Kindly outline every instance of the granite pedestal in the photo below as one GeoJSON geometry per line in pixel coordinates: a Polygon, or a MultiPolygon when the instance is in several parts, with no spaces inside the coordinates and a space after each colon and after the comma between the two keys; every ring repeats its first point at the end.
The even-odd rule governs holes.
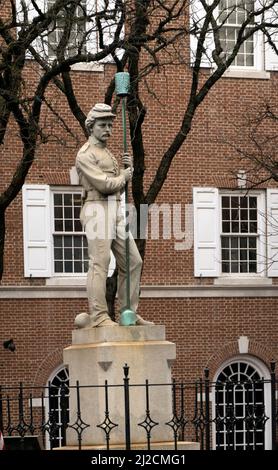
{"type": "MultiPolygon", "coordinates": [[[[152,429],[151,436],[151,442],[157,448],[168,445],[172,446],[173,432],[165,423],[172,419],[171,367],[175,359],[176,353],[175,344],[165,340],[165,327],[158,325],[124,327],[120,326],[92,328],[86,328],[72,331],[72,345],[64,349],[64,363],[69,366],[70,385],[75,386],[77,379],[81,385],[80,394],[81,417],[83,421],[90,426],[82,432],[82,446],[101,449],[105,444],[105,431],[98,426],[105,420],[106,400],[108,400],[109,419],[118,426],[113,429],[110,434],[110,448],[125,448],[125,407],[123,381],[125,364],[129,365],[129,386],[130,424],[131,443],[136,448],[145,448],[146,442],[146,430],[137,425],[146,419],[146,387],[142,385],[149,380],[149,407],[151,419],[160,424],[152,429]],[[106,380],[109,386],[106,398],[104,385],[106,380]]],[[[77,417],[77,399],[75,390],[71,390],[70,399],[70,420],[71,424],[75,422],[77,417]]],[[[78,444],[76,431],[68,429],[67,434],[67,446],[75,448],[78,444]]]]}

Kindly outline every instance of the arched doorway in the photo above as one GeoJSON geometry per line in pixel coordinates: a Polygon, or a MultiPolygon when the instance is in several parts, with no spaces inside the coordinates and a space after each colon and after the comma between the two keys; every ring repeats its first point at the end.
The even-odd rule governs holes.
{"type": "Polygon", "coordinates": [[[214,424],[213,435],[213,445],[216,450],[248,450],[271,449],[271,399],[270,374],[267,368],[262,362],[255,358],[247,355],[235,357],[225,362],[217,372],[214,378],[215,385],[213,395],[213,420],[214,424]]]}
{"type": "Polygon", "coordinates": [[[65,443],[65,430],[64,423],[68,422],[69,416],[69,373],[67,367],[61,365],[52,373],[48,381],[46,391],[45,402],[46,432],[46,449],[51,449],[57,447],[62,447],[65,443]]]}

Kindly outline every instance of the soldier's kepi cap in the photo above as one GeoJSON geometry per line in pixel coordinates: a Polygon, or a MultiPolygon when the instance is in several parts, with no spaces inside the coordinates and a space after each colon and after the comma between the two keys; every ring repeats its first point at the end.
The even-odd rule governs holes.
{"type": "Polygon", "coordinates": [[[89,112],[87,116],[87,120],[102,118],[111,117],[115,118],[116,116],[113,112],[112,114],[112,110],[111,106],[108,105],[103,103],[97,103],[89,112]]]}

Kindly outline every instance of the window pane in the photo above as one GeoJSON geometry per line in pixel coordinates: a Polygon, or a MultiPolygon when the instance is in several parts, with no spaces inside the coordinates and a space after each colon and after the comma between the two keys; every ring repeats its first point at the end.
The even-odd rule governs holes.
{"type": "Polygon", "coordinates": [[[233,273],[237,273],[238,271],[238,263],[236,262],[232,262],[231,265],[231,272],[233,273]]]}
{"type": "Polygon", "coordinates": [[[82,232],[82,226],[80,221],[78,220],[74,220],[74,231],[78,232],[82,232]]]}
{"type": "Polygon", "coordinates": [[[77,260],[82,260],[82,249],[80,248],[75,248],[74,251],[74,259],[77,260]]]}
{"type": "Polygon", "coordinates": [[[74,194],[74,205],[77,206],[81,206],[81,195],[80,193],[78,194],[74,194]]]}
{"type": "Polygon", "coordinates": [[[239,198],[237,197],[231,197],[231,207],[234,208],[238,208],[239,206],[239,198]]]}
{"type": "Polygon", "coordinates": [[[226,209],[223,209],[222,212],[222,220],[228,220],[229,222],[230,218],[230,210],[226,209]]]}
{"type": "Polygon", "coordinates": [[[62,205],[62,194],[54,194],[54,203],[55,207],[57,205],[62,205]]]}
{"type": "Polygon", "coordinates": [[[62,273],[63,271],[63,262],[57,261],[55,261],[55,263],[54,268],[56,273],[62,273]]]}
{"type": "Polygon", "coordinates": [[[54,224],[55,226],[55,231],[63,231],[63,220],[59,219],[57,219],[54,224]]]}
{"type": "Polygon", "coordinates": [[[243,248],[247,248],[247,238],[245,237],[241,237],[240,240],[240,247],[243,248]]]}
{"type": "Polygon", "coordinates": [[[235,219],[235,221],[239,220],[239,211],[236,209],[232,209],[231,213],[232,215],[232,217],[231,217],[234,222],[235,219]]]}
{"type": "Polygon", "coordinates": [[[247,260],[247,250],[240,250],[240,259],[243,260],[247,260]]]}
{"type": "Polygon", "coordinates": [[[247,55],[246,58],[246,66],[252,67],[254,64],[254,59],[253,55],[247,55]]]}
{"type": "Polygon", "coordinates": [[[71,247],[72,245],[72,237],[70,236],[65,236],[64,239],[64,246],[67,247],[71,247]]]}
{"type": "Polygon", "coordinates": [[[73,221],[71,220],[65,219],[65,231],[73,231],[73,221]]]}
{"type": "Polygon", "coordinates": [[[54,259],[57,260],[62,260],[63,258],[63,250],[60,248],[54,248],[54,259]]]}
{"type": "Polygon", "coordinates": [[[242,273],[246,273],[248,272],[247,265],[247,261],[246,263],[242,263],[241,261],[240,266],[240,272],[242,273]]]}
{"type": "Polygon", "coordinates": [[[240,232],[243,233],[248,233],[248,222],[241,222],[240,227],[240,232]]]}
{"type": "Polygon", "coordinates": [[[72,219],[72,208],[70,207],[65,207],[64,210],[64,217],[68,219],[72,219]]]}
{"type": "Polygon", "coordinates": [[[250,225],[249,232],[252,233],[256,233],[257,231],[257,223],[255,222],[250,222],[249,227],[250,225]]]}
{"type": "Polygon", "coordinates": [[[249,265],[249,272],[252,273],[256,273],[257,270],[256,263],[250,262],[249,265]]]}
{"type": "Polygon", "coordinates": [[[62,236],[54,236],[54,246],[57,247],[61,247],[62,245],[62,236]]]}
{"type": "Polygon", "coordinates": [[[227,273],[231,272],[229,270],[229,263],[222,263],[222,271],[223,273],[227,273]]]}
{"type": "Polygon", "coordinates": [[[69,261],[65,261],[65,271],[66,273],[70,273],[73,272],[73,263],[69,261]]]}
{"type": "Polygon", "coordinates": [[[83,272],[82,271],[82,263],[81,261],[78,261],[74,262],[74,272],[79,273],[83,272]]]}
{"type": "Polygon", "coordinates": [[[64,250],[64,254],[65,260],[71,260],[72,258],[72,250],[71,248],[67,248],[64,250]]]}
{"type": "Polygon", "coordinates": [[[77,206],[75,207],[74,208],[74,218],[79,219],[80,215],[80,208],[81,207],[77,206]]]}
{"type": "Polygon", "coordinates": [[[67,206],[72,206],[72,194],[64,194],[64,205],[67,206]]]}
{"type": "Polygon", "coordinates": [[[229,246],[229,240],[231,240],[227,237],[223,237],[222,240],[222,247],[224,248],[228,248],[229,246]]]}
{"type": "Polygon", "coordinates": [[[257,220],[257,210],[251,209],[249,211],[249,216],[251,220],[257,220]]]}
{"type": "Polygon", "coordinates": [[[73,237],[74,239],[74,246],[77,247],[81,247],[82,243],[82,236],[75,236],[73,237]]]}
{"type": "Polygon", "coordinates": [[[240,217],[242,221],[248,220],[248,211],[245,209],[241,209],[240,213],[240,217]]]}
{"type": "Polygon", "coordinates": [[[238,238],[236,237],[231,237],[231,247],[233,248],[237,248],[238,246],[238,238]]]}
{"type": "Polygon", "coordinates": [[[250,237],[249,240],[249,248],[256,248],[256,238],[254,237],[250,237]]]}
{"type": "Polygon", "coordinates": [[[223,196],[222,199],[222,205],[223,209],[225,206],[225,208],[230,206],[230,198],[225,196],[223,196]]]}
{"type": "Polygon", "coordinates": [[[63,218],[63,212],[62,207],[61,207],[57,206],[59,207],[54,207],[54,216],[55,220],[56,218],[60,219],[63,218]]]}
{"type": "Polygon", "coordinates": [[[222,231],[226,233],[229,233],[230,231],[230,223],[228,222],[223,222],[222,225],[222,231]]]}
{"type": "Polygon", "coordinates": [[[232,232],[234,233],[238,233],[239,231],[239,223],[237,222],[233,222],[232,225],[232,232]]]}
{"type": "Polygon", "coordinates": [[[243,208],[247,208],[248,204],[248,200],[247,197],[243,196],[245,197],[241,197],[240,200],[240,207],[243,208]]]}

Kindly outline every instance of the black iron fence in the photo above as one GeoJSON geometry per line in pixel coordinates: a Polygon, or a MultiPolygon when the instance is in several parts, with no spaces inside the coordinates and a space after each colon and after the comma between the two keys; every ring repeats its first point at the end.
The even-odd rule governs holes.
{"type": "Polygon", "coordinates": [[[271,362],[271,380],[260,379],[244,381],[230,380],[211,382],[209,378],[209,370],[205,369],[203,378],[193,382],[188,381],[182,382],[173,380],[172,384],[154,384],[146,380],[144,384],[131,384],[129,378],[129,368],[125,364],[123,382],[117,386],[106,382],[100,386],[76,384],[70,386],[67,380],[57,387],[50,384],[46,387],[29,387],[20,383],[19,387],[0,387],[0,427],[4,437],[6,448],[32,448],[51,449],[68,445],[81,449],[85,447],[87,431],[100,433],[102,442],[98,440],[95,448],[109,450],[112,446],[115,434],[121,430],[123,437],[122,448],[128,450],[133,448],[133,432],[134,426],[142,430],[146,449],[152,449],[156,430],[161,427],[168,430],[168,440],[173,441],[173,449],[178,449],[180,441],[198,442],[201,450],[243,450],[276,449],[277,427],[277,380],[275,374],[275,364],[271,362]],[[90,422],[82,398],[86,389],[87,398],[93,390],[102,395],[103,409],[98,411],[103,418],[98,422],[90,422]],[[158,387],[163,405],[162,393],[171,393],[171,411],[167,420],[160,422],[154,411],[152,396],[153,390],[158,387]],[[131,399],[134,389],[140,389],[144,402],[144,414],[135,424],[132,406],[137,406],[131,399]],[[123,420],[118,422],[111,406],[113,389],[121,390],[123,420]]]}

